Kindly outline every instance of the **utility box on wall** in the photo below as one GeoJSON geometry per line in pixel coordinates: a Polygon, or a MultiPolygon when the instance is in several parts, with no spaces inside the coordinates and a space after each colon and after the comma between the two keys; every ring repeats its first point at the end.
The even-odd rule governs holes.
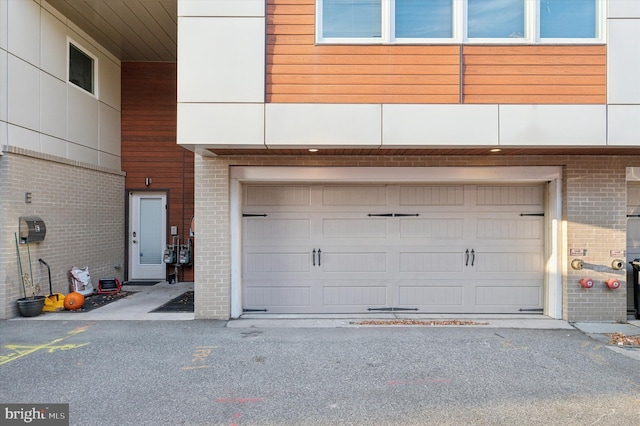
{"type": "Polygon", "coordinates": [[[40,217],[33,216],[29,217],[19,217],[19,228],[20,242],[23,243],[40,242],[44,240],[46,233],[46,226],[43,220],[40,217]]]}

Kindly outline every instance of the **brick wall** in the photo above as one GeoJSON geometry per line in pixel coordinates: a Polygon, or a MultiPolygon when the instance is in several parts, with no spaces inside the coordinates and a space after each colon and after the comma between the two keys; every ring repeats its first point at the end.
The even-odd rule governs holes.
{"type": "MultiPolygon", "coordinates": [[[[14,234],[19,232],[19,216],[40,216],[46,224],[46,236],[43,242],[29,244],[34,282],[40,282],[43,296],[49,294],[49,282],[46,268],[38,263],[38,259],[42,258],[50,265],[53,291],[65,294],[69,292],[68,270],[73,266],[83,267],[88,266],[94,286],[97,287],[98,279],[115,276],[122,280],[122,268],[115,270],[114,265],[124,265],[124,175],[120,172],[15,148],[9,148],[0,159],[0,224],[0,318],[9,318],[18,314],[14,301],[23,296],[19,278],[14,234]],[[25,192],[32,193],[32,203],[25,203],[25,192]]],[[[21,245],[23,269],[28,270],[28,254],[26,245],[21,245]]]]}
{"type": "Polygon", "coordinates": [[[389,167],[462,166],[563,166],[565,173],[563,181],[563,214],[561,255],[562,259],[564,319],[570,321],[626,321],[626,284],[624,274],[616,275],[623,284],[618,290],[609,290],[602,282],[612,274],[589,271],[596,283],[593,289],[583,289],[578,282],[588,271],[576,271],[570,268],[569,248],[587,249],[585,262],[604,265],[611,264],[610,250],[626,249],[626,192],[625,167],[640,165],[640,157],[604,156],[354,156],[266,156],[240,156],[196,157],[196,197],[195,206],[197,222],[195,261],[196,318],[228,318],[230,314],[230,284],[229,165],[318,166],[389,167]]]}

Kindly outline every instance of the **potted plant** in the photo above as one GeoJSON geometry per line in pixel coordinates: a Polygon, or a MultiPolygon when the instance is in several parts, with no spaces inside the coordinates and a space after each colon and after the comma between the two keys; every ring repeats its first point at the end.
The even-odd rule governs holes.
{"type": "Polygon", "coordinates": [[[40,287],[39,284],[33,284],[30,255],[29,245],[27,241],[27,247],[29,255],[29,265],[30,273],[23,272],[17,236],[17,233],[15,236],[20,276],[24,297],[17,300],[18,312],[25,317],[32,317],[40,315],[44,306],[45,296],[39,295],[40,291],[40,287]]]}

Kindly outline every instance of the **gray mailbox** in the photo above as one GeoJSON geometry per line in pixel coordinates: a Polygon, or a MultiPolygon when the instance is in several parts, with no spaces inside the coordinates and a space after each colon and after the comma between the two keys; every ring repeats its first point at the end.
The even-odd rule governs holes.
{"type": "Polygon", "coordinates": [[[44,240],[46,233],[46,226],[43,220],[40,217],[33,216],[29,217],[19,217],[19,224],[20,242],[23,243],[40,242],[44,240]]]}

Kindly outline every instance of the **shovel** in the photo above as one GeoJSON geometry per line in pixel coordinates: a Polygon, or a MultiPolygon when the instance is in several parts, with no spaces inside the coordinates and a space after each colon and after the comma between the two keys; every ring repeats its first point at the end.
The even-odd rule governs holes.
{"type": "Polygon", "coordinates": [[[49,265],[42,259],[38,259],[40,263],[46,266],[48,270],[48,274],[50,291],[49,297],[45,298],[45,302],[43,307],[43,311],[48,312],[53,312],[64,309],[64,303],[65,295],[57,293],[55,295],[52,290],[51,274],[49,265]]]}

